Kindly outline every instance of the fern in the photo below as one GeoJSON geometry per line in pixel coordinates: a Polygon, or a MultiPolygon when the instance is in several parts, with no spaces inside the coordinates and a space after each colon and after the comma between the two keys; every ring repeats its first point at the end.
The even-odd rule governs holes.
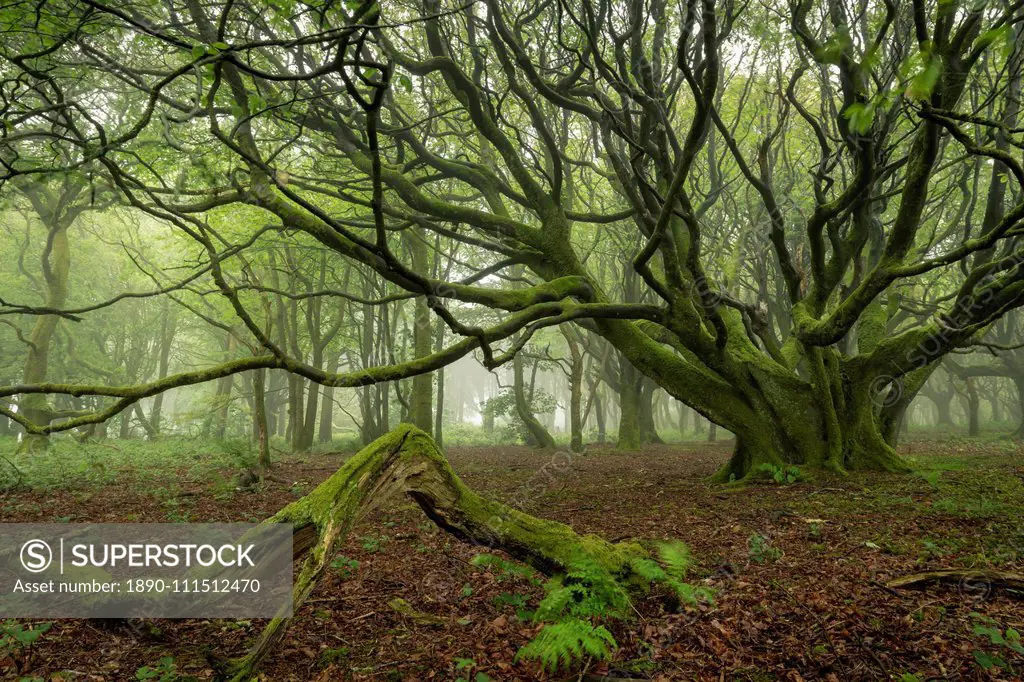
{"type": "MultiPolygon", "coordinates": [[[[621,575],[611,572],[592,557],[584,555],[572,562],[565,574],[553,577],[545,583],[545,595],[534,614],[534,620],[547,623],[532,641],[521,649],[516,658],[536,660],[549,670],[576,665],[587,657],[599,660],[610,658],[617,646],[613,635],[597,622],[604,618],[627,619],[633,611],[629,588],[649,589],[657,583],[673,591],[682,603],[693,606],[702,601],[712,602],[711,590],[684,583],[683,579],[693,563],[688,550],[682,542],[664,542],[655,547],[658,559],[634,557],[621,575]]],[[[473,558],[476,566],[500,565],[486,554],[473,558]]]]}
{"type": "Polygon", "coordinates": [[[677,580],[682,580],[694,563],[688,547],[682,541],[669,541],[656,544],[656,549],[660,562],[669,576],[677,580]]]}
{"type": "Polygon", "coordinates": [[[584,620],[573,618],[546,625],[533,640],[519,650],[515,660],[525,659],[536,660],[546,669],[553,672],[563,665],[567,667],[587,657],[597,660],[608,660],[617,648],[617,644],[612,634],[602,626],[596,626],[584,620]]]}

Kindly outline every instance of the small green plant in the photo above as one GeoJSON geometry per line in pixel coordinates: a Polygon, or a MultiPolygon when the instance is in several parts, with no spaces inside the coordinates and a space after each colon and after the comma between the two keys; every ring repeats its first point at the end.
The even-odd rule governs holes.
{"type": "Polygon", "coordinates": [[[149,680],[157,682],[178,682],[184,679],[178,673],[176,664],[173,657],[169,656],[165,656],[160,658],[158,662],[155,666],[142,666],[136,672],[135,679],[140,681],[149,680]]]}
{"type": "Polygon", "coordinates": [[[321,668],[325,668],[330,666],[343,664],[347,661],[349,654],[349,647],[324,648],[320,653],[318,659],[318,663],[321,668]]]}
{"type": "MultiPolygon", "coordinates": [[[[627,587],[614,575],[591,557],[583,557],[569,567],[565,574],[551,578],[545,585],[546,596],[542,599],[534,615],[535,620],[547,622],[534,639],[518,652],[516,658],[534,660],[549,670],[572,666],[587,658],[594,660],[609,660],[618,647],[613,635],[598,621],[604,619],[627,619],[634,612],[627,587]]],[[[682,582],[692,562],[686,546],[678,542],[667,542],[654,547],[659,560],[636,557],[629,561],[628,570],[639,579],[635,583],[651,588],[655,583],[668,587],[678,600],[688,605],[695,605],[702,601],[712,601],[713,595],[709,590],[682,582]]]]}
{"type": "Polygon", "coordinates": [[[780,485],[790,485],[801,480],[802,476],[800,469],[796,465],[780,466],[769,463],[761,463],[754,471],[755,476],[769,479],[780,485]]]}
{"type": "Polygon", "coordinates": [[[1022,641],[1020,632],[1010,626],[1004,630],[996,620],[978,613],[972,613],[971,616],[974,620],[973,631],[975,635],[986,638],[989,644],[997,648],[997,653],[991,653],[975,649],[972,653],[977,664],[983,669],[987,671],[997,667],[1013,673],[1013,667],[998,654],[1008,651],[1024,656],[1024,645],[1022,641]]]}
{"type": "Polygon", "coordinates": [[[931,559],[940,558],[947,553],[934,541],[927,539],[923,539],[919,541],[922,547],[919,553],[919,561],[926,561],[931,559]]]}
{"type": "Polygon", "coordinates": [[[339,578],[347,579],[353,576],[359,568],[360,563],[358,560],[344,556],[337,556],[331,562],[330,567],[338,571],[339,578]]]}
{"type": "Polygon", "coordinates": [[[568,666],[587,657],[597,660],[609,660],[617,648],[617,644],[612,634],[605,628],[580,619],[573,618],[546,625],[532,641],[519,650],[516,656],[516,660],[524,658],[538,660],[546,670],[554,671],[563,665],[568,666]]]}
{"type": "Polygon", "coordinates": [[[528,600],[527,596],[520,594],[506,593],[502,593],[492,599],[492,604],[497,608],[508,606],[515,608],[517,618],[522,621],[526,621],[531,620],[534,616],[534,611],[528,608],[528,600]]]}
{"type": "MultiPolygon", "coordinates": [[[[453,662],[454,663],[455,671],[459,676],[456,678],[456,682],[469,682],[469,676],[477,665],[474,659],[464,658],[455,658],[453,662]]],[[[492,678],[481,671],[477,671],[472,678],[473,682],[492,682],[492,678]]]]}
{"type": "Polygon", "coordinates": [[[0,622],[0,659],[7,658],[11,659],[14,664],[16,672],[19,676],[29,667],[33,646],[38,639],[52,627],[52,623],[39,623],[26,627],[14,619],[0,622]]]}
{"type": "Polygon", "coordinates": [[[391,539],[386,535],[381,535],[379,536],[366,536],[361,539],[361,545],[364,550],[371,553],[377,553],[382,549],[383,545],[391,539]]]}
{"type": "Polygon", "coordinates": [[[783,556],[782,550],[772,545],[766,537],[758,533],[753,533],[748,539],[747,545],[750,559],[759,564],[773,563],[783,556]]]}

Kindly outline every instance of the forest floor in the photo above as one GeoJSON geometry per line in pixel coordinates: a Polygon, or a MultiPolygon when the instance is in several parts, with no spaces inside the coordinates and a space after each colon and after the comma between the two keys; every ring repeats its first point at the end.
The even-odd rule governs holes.
{"type": "MultiPolygon", "coordinates": [[[[883,584],[894,577],[939,567],[1024,569],[1024,451],[1008,440],[917,439],[901,448],[918,472],[911,475],[864,475],[737,488],[711,485],[706,479],[728,456],[730,443],[652,446],[628,455],[600,446],[575,457],[511,446],[455,447],[448,452],[454,468],[473,489],[534,514],[615,540],[628,537],[679,538],[689,545],[698,564],[689,580],[716,591],[714,604],[670,614],[655,597],[637,600],[635,619],[609,625],[620,646],[613,664],[587,671],[619,678],[662,680],[1013,680],[1024,674],[1024,658],[1004,643],[1024,628],[1024,602],[1017,596],[969,584],[896,592],[883,584]]],[[[413,504],[401,498],[361,520],[334,562],[335,567],[299,612],[293,625],[260,674],[262,680],[474,680],[578,680],[583,674],[549,676],[513,657],[540,627],[519,617],[542,596],[542,589],[524,578],[504,576],[470,564],[478,550],[437,530],[413,504]],[[395,597],[436,618],[418,624],[388,605],[395,597]]],[[[48,489],[21,489],[0,494],[0,518],[6,522],[90,522],[246,521],[264,518],[329,476],[346,457],[335,453],[284,457],[273,473],[294,485],[271,482],[252,492],[234,490],[229,471],[213,476],[178,453],[165,466],[105,465],[101,476],[48,489]]],[[[171,655],[180,679],[210,679],[213,673],[206,656],[237,656],[259,631],[262,621],[160,620],[134,627],[87,620],[57,620],[20,662],[29,680],[134,680],[138,669],[171,655]]],[[[0,660],[0,677],[15,675],[11,659],[0,660]]]]}

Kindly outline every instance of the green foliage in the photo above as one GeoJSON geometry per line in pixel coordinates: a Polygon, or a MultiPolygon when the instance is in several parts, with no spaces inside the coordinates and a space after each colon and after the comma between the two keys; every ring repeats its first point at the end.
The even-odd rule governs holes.
{"type": "Polygon", "coordinates": [[[319,655],[318,660],[320,667],[324,668],[333,665],[338,665],[343,664],[347,661],[350,652],[348,647],[343,646],[335,648],[327,648],[322,650],[319,655]]]}
{"type": "Polygon", "coordinates": [[[769,479],[780,485],[790,485],[803,479],[800,468],[796,465],[780,466],[769,463],[763,463],[754,469],[753,478],[764,478],[769,479]]]}
{"type": "Polygon", "coordinates": [[[344,556],[337,556],[332,561],[330,565],[333,569],[337,570],[341,579],[347,579],[353,576],[359,568],[360,562],[356,559],[344,556]]]}
{"type": "Polygon", "coordinates": [[[535,617],[539,620],[556,620],[567,617],[576,618],[586,618],[600,616],[624,618],[630,605],[629,595],[622,583],[590,557],[579,560],[564,576],[556,576],[545,584],[546,596],[539,604],[535,617]]]}
{"type": "MultiPolygon", "coordinates": [[[[455,671],[458,675],[455,682],[469,682],[469,676],[477,665],[476,660],[469,658],[456,658],[453,660],[455,671]]],[[[477,671],[472,678],[473,682],[491,682],[492,678],[481,671],[477,671]]]]}
{"type": "Polygon", "coordinates": [[[18,675],[26,668],[31,657],[31,650],[36,641],[53,626],[51,622],[39,623],[26,627],[16,620],[10,619],[0,623],[0,659],[8,658],[12,660],[18,675]]]}
{"type": "MultiPolygon", "coordinates": [[[[489,399],[483,409],[484,413],[496,419],[501,418],[506,419],[506,425],[499,429],[499,440],[503,442],[528,442],[528,432],[516,409],[514,391],[510,386],[502,390],[498,395],[489,399]]],[[[530,408],[531,412],[536,416],[554,412],[558,405],[556,398],[544,390],[538,388],[534,390],[530,408]]]]}
{"type": "Polygon", "coordinates": [[[516,659],[536,660],[546,669],[554,671],[563,666],[569,667],[579,661],[589,657],[595,660],[609,660],[617,648],[617,644],[612,634],[605,628],[581,619],[571,618],[544,626],[537,636],[517,652],[516,659]]]}
{"type": "Polygon", "coordinates": [[[592,558],[582,557],[571,565],[565,574],[552,577],[545,585],[546,594],[533,615],[535,620],[547,622],[538,635],[517,654],[517,658],[535,660],[548,670],[573,666],[588,657],[597,660],[608,660],[617,648],[615,637],[598,621],[612,619],[627,619],[634,613],[629,590],[639,587],[647,590],[657,583],[666,587],[683,603],[691,606],[714,600],[710,590],[685,583],[683,579],[693,562],[684,543],[675,541],[656,544],[655,552],[659,560],[637,557],[629,560],[628,573],[634,578],[628,583],[614,575],[592,558]]]}
{"type": "Polygon", "coordinates": [[[370,536],[365,536],[360,539],[362,548],[369,553],[378,553],[384,545],[391,539],[386,535],[375,536],[369,535],[370,536]]]}
{"type": "Polygon", "coordinates": [[[194,678],[181,676],[177,670],[177,665],[173,657],[169,656],[165,656],[160,658],[155,666],[142,666],[136,671],[135,680],[150,680],[156,682],[183,682],[194,678]]]}
{"type": "Polygon", "coordinates": [[[1024,645],[1019,631],[1011,627],[1003,629],[999,623],[993,619],[978,613],[972,613],[971,617],[975,621],[972,630],[975,635],[987,639],[989,645],[996,647],[996,653],[977,650],[971,652],[977,664],[986,671],[995,668],[1001,668],[1013,674],[1014,669],[1008,662],[1001,657],[1000,653],[1013,653],[1019,655],[1024,655],[1024,645]]]}
{"type": "Polygon", "coordinates": [[[747,545],[750,559],[759,564],[771,563],[776,561],[782,557],[783,553],[781,549],[774,547],[766,537],[758,533],[753,533],[748,539],[747,545]]]}
{"type": "Polygon", "coordinates": [[[43,452],[34,453],[19,451],[15,439],[0,439],[0,491],[17,487],[39,490],[86,490],[120,482],[143,483],[150,489],[178,486],[184,472],[192,479],[218,481],[217,492],[225,496],[235,492],[231,474],[256,466],[256,453],[251,443],[237,439],[218,440],[169,437],[156,440],[98,440],[81,443],[69,437],[58,436],[51,439],[51,446],[43,452]]]}

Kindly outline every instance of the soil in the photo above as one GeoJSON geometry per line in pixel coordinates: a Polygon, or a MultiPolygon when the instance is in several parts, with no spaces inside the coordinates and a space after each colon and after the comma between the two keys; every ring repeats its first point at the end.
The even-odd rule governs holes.
{"type": "MultiPolygon", "coordinates": [[[[620,646],[613,664],[587,668],[589,675],[655,680],[1012,680],[1024,669],[1024,657],[976,632],[980,623],[1024,631],[1024,604],[1017,595],[973,583],[895,591],[884,586],[893,577],[936,568],[995,568],[1021,572],[1024,553],[1023,510],[1005,501],[1020,500],[1022,472],[1018,451],[1004,445],[932,440],[904,447],[920,464],[953,462],[937,481],[924,476],[879,474],[733,487],[711,485],[706,479],[728,458],[731,443],[659,445],[628,454],[592,445],[584,455],[535,451],[519,446],[450,448],[450,461],[469,486],[519,508],[613,540],[631,537],[679,538],[689,545],[698,564],[690,581],[715,590],[715,602],[705,606],[672,613],[660,597],[637,598],[635,619],[609,625],[620,646]],[[978,657],[998,655],[1005,665],[984,670],[978,657]]],[[[330,571],[259,674],[261,680],[472,680],[479,672],[494,680],[583,680],[580,670],[549,675],[514,656],[539,628],[498,597],[522,593],[535,606],[543,590],[524,580],[470,564],[480,550],[440,532],[409,501],[400,498],[362,519],[339,554],[358,563],[330,571]],[[433,618],[412,619],[388,605],[396,597],[433,618]]],[[[346,456],[329,454],[284,459],[260,490],[214,495],[210,481],[190,480],[187,468],[172,498],[130,479],[88,490],[23,491],[0,494],[4,522],[167,522],[170,508],[189,521],[246,521],[266,517],[334,472],[346,456]]],[[[143,621],[58,620],[38,641],[21,675],[47,680],[135,680],[137,668],[172,655],[179,674],[212,680],[211,659],[239,655],[259,630],[262,621],[173,620],[143,621]]],[[[17,678],[9,660],[0,660],[0,677],[17,678]]]]}

